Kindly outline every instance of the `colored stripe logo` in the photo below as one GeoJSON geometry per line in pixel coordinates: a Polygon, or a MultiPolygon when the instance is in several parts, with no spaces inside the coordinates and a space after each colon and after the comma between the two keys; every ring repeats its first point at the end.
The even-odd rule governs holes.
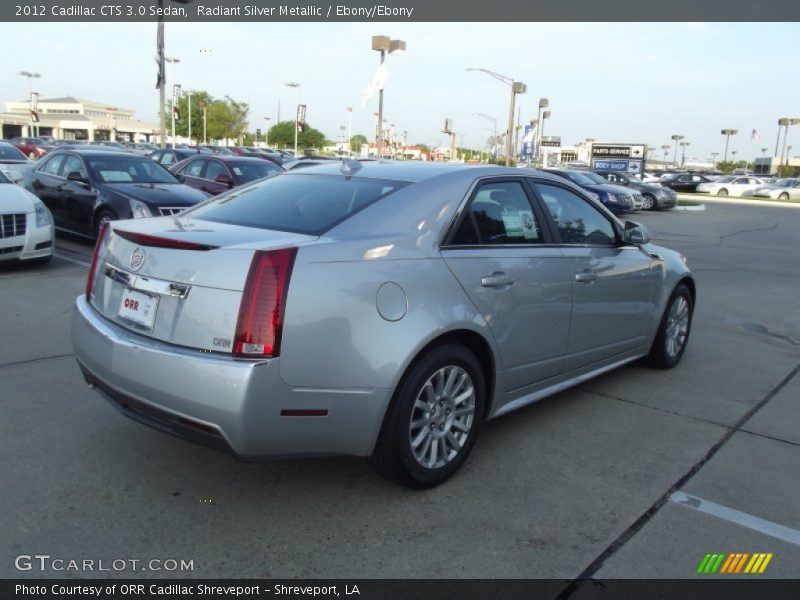
{"type": "Polygon", "coordinates": [[[773,553],[707,553],[695,571],[699,574],[759,574],[764,573],[767,566],[773,557],[773,553]]]}

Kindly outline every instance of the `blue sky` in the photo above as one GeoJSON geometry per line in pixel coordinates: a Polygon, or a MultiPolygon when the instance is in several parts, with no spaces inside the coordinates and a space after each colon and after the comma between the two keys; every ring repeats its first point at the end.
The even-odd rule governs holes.
{"type": "MultiPolygon", "coordinates": [[[[264,114],[276,119],[279,100],[282,120],[289,119],[295,93],[283,84],[290,80],[301,82],[300,102],[308,105],[307,120],[334,141],[347,121],[346,107],[353,106],[352,132],[372,136],[377,96],[362,110],[361,95],[378,65],[378,54],[369,48],[372,34],[384,34],[407,41],[407,54],[387,59],[390,73],[385,92],[384,115],[414,142],[448,143],[440,131],[447,116],[460,136],[459,145],[484,145],[493,125],[471,113],[494,115],[502,132],[508,119],[509,89],[483,73],[467,72],[465,67],[484,67],[527,83],[529,93],[519,97],[523,122],[534,118],[539,97],[549,97],[552,116],[545,126],[545,135],[560,135],[566,145],[589,137],[608,142],[643,142],[660,148],[677,132],[688,140],[687,159],[703,159],[725,147],[720,128],[739,129],[730,146],[741,157],[760,156],[762,146],[774,150],[779,116],[800,117],[800,80],[795,69],[800,62],[800,23],[630,23],[505,23],[167,23],[167,54],[181,58],[175,77],[185,88],[206,89],[214,96],[228,95],[251,104],[251,130],[264,125],[264,114]],[[761,132],[762,142],[749,141],[753,128],[761,132]]],[[[27,82],[15,72],[26,69],[43,74],[35,84],[42,97],[73,95],[134,109],[138,117],[155,122],[157,106],[155,83],[155,24],[0,23],[0,31],[5,47],[21,49],[15,58],[2,61],[2,100],[19,100],[27,95],[27,82]]],[[[789,133],[798,140],[792,154],[800,154],[800,133],[789,133]]]]}

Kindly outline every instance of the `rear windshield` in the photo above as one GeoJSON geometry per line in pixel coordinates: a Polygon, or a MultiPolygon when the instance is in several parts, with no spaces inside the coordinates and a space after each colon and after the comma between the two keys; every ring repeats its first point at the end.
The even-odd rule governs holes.
{"type": "Polygon", "coordinates": [[[24,154],[15,147],[10,145],[0,144],[0,158],[7,159],[23,160],[27,160],[24,154]]]}
{"type": "Polygon", "coordinates": [[[241,187],[218,198],[185,212],[186,216],[214,222],[315,235],[319,235],[376,201],[409,184],[409,182],[323,175],[281,175],[258,182],[250,186],[241,187]]]}

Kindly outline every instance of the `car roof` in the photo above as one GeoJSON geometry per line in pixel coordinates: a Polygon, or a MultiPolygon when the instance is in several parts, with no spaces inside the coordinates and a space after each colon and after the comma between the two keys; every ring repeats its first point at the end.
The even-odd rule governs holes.
{"type": "MultiPolygon", "coordinates": [[[[469,165],[457,163],[377,160],[379,161],[359,161],[360,168],[348,174],[358,177],[416,182],[421,181],[449,173],[464,172],[472,172],[475,176],[488,175],[516,175],[531,174],[530,170],[481,165],[469,165]]],[[[340,175],[345,174],[342,170],[342,160],[320,161],[320,164],[307,168],[290,170],[286,174],[311,174],[340,175]]]]}
{"type": "Polygon", "coordinates": [[[86,144],[88,145],[71,145],[59,146],[47,155],[50,156],[58,154],[75,153],[83,155],[97,155],[113,157],[118,157],[141,158],[147,159],[147,157],[121,150],[112,146],[100,146],[86,144]]]}

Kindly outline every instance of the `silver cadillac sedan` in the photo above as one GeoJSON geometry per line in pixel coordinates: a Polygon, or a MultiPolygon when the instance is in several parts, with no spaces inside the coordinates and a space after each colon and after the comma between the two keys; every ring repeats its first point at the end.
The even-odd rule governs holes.
{"type": "Polygon", "coordinates": [[[642,357],[660,369],[676,366],[686,349],[695,301],[695,284],[682,254],[651,244],[644,226],[622,222],[570,181],[532,170],[405,162],[346,161],[289,172],[238,188],[171,217],[113,222],[105,226],[97,241],[85,291],[76,301],[72,330],[75,353],[86,381],[124,414],[149,426],[253,460],[304,455],[350,454],[369,458],[382,475],[405,485],[423,489],[443,482],[461,467],[475,443],[482,423],[642,357]]]}

